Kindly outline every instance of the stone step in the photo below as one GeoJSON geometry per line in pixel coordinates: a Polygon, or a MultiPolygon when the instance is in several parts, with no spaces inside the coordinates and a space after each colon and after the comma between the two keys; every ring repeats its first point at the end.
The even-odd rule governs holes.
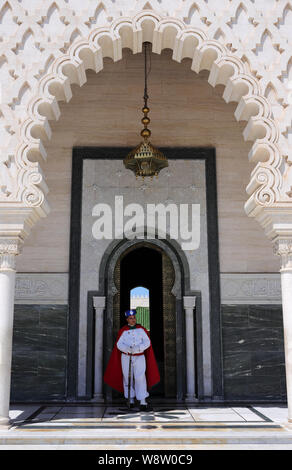
{"type": "Polygon", "coordinates": [[[1,431],[0,436],[0,446],[33,446],[42,445],[73,446],[117,446],[127,448],[131,445],[140,449],[153,445],[157,448],[167,445],[171,445],[173,449],[188,446],[224,446],[228,445],[253,446],[263,446],[280,445],[289,448],[292,444],[292,431],[284,427],[276,425],[254,426],[242,426],[238,427],[224,426],[219,427],[214,424],[202,427],[176,426],[157,429],[148,429],[142,426],[138,426],[134,429],[128,429],[122,426],[118,430],[105,425],[101,430],[96,426],[85,426],[81,429],[73,429],[68,426],[64,429],[56,429],[57,426],[40,428],[35,425],[1,431]]]}
{"type": "Polygon", "coordinates": [[[120,445],[72,444],[40,444],[38,445],[27,444],[23,445],[6,445],[0,446],[0,450],[84,450],[107,451],[162,451],[166,450],[170,451],[179,450],[183,452],[185,451],[198,450],[292,450],[292,444],[216,444],[186,445],[143,445],[143,447],[140,445],[120,445]]]}

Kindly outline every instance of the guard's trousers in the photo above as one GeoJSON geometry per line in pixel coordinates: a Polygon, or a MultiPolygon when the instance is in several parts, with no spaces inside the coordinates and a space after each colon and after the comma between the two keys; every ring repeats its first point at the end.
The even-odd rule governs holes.
{"type": "MultiPolygon", "coordinates": [[[[149,394],[147,391],[147,385],[145,373],[146,369],[146,364],[145,355],[140,355],[138,356],[132,356],[131,376],[131,380],[130,397],[133,398],[136,396],[137,400],[141,400],[149,396],[149,394]]],[[[121,357],[123,376],[124,396],[128,399],[128,378],[129,368],[130,356],[123,353],[122,352],[121,357]]]]}

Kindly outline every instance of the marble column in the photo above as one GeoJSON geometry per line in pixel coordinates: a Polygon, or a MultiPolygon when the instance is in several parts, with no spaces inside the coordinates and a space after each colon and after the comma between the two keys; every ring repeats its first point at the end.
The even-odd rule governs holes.
{"type": "Polygon", "coordinates": [[[275,242],[274,247],[274,252],[281,256],[281,266],[280,270],[281,276],[282,306],[283,316],[284,338],[285,357],[286,379],[288,410],[288,421],[292,423],[292,238],[290,239],[280,239],[275,242]]]}
{"type": "Polygon", "coordinates": [[[185,400],[190,402],[197,401],[195,394],[195,365],[194,342],[194,316],[193,311],[195,306],[196,300],[196,296],[184,296],[183,298],[185,313],[185,319],[186,341],[186,364],[187,386],[187,394],[185,400]]]}
{"type": "Polygon", "coordinates": [[[1,238],[0,241],[0,425],[5,426],[9,424],[9,412],[10,396],[11,374],[12,346],[13,330],[14,297],[15,289],[15,279],[16,275],[15,264],[15,257],[19,252],[19,246],[17,241],[1,238]]]}
{"type": "Polygon", "coordinates": [[[106,297],[93,297],[93,304],[95,311],[95,349],[94,386],[94,402],[104,402],[102,390],[103,382],[103,319],[106,297]]]}

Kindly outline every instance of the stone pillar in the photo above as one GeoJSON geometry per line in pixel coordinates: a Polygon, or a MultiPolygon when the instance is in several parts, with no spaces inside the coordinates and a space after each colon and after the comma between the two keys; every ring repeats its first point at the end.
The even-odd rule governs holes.
{"type": "Polygon", "coordinates": [[[282,306],[283,315],[284,337],[285,358],[286,378],[288,409],[288,421],[292,423],[292,239],[278,239],[274,245],[274,252],[281,256],[281,266],[280,270],[281,276],[282,306]]]}
{"type": "Polygon", "coordinates": [[[187,393],[185,401],[197,401],[195,394],[195,365],[194,342],[194,320],[193,311],[195,306],[196,300],[196,296],[184,296],[183,298],[185,313],[185,319],[186,341],[186,364],[187,386],[187,393]]]}
{"type": "Polygon", "coordinates": [[[95,311],[95,349],[94,386],[94,401],[99,402],[104,402],[102,390],[103,382],[103,317],[105,305],[105,297],[93,297],[93,304],[95,311]]]}
{"type": "Polygon", "coordinates": [[[15,269],[15,257],[19,252],[19,246],[17,241],[1,238],[0,241],[0,424],[5,426],[9,424],[9,412],[10,396],[11,374],[12,346],[13,328],[14,298],[16,270],[15,269]]]}

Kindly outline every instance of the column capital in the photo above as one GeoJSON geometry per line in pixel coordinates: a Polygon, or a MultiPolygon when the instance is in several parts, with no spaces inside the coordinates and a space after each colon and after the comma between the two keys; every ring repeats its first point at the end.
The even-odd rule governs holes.
{"type": "Polygon", "coordinates": [[[287,270],[292,271],[292,238],[278,238],[273,244],[273,250],[274,254],[281,256],[281,267],[280,271],[287,270]]]}
{"type": "Polygon", "coordinates": [[[11,270],[15,270],[15,256],[21,253],[22,245],[22,241],[18,238],[12,238],[0,237],[0,270],[2,271],[11,270]]]}
{"type": "Polygon", "coordinates": [[[187,309],[193,309],[195,307],[196,301],[196,296],[184,296],[183,299],[184,308],[187,309]]]}
{"type": "Polygon", "coordinates": [[[93,305],[96,310],[101,310],[105,308],[105,304],[106,298],[105,296],[94,296],[93,299],[93,305]]]}

